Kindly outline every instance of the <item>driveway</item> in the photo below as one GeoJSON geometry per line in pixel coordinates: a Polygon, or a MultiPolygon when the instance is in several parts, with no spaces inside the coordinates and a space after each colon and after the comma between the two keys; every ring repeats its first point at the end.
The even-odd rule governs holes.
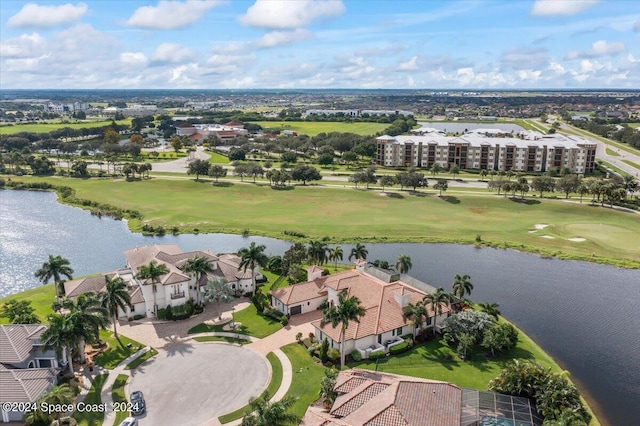
{"type": "Polygon", "coordinates": [[[234,345],[215,343],[180,342],[172,345],[166,345],[158,354],[132,372],[130,391],[140,390],[144,393],[147,404],[147,413],[138,418],[141,425],[185,425],[216,424],[218,416],[235,410],[245,405],[251,397],[257,397],[268,385],[270,378],[270,368],[266,360],[254,350],[234,345]]]}

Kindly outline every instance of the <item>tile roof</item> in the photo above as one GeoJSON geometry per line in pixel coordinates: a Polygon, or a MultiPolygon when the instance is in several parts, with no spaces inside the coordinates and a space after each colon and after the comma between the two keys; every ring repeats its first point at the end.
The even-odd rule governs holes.
{"type": "MultiPolygon", "coordinates": [[[[55,379],[57,373],[55,369],[43,368],[17,369],[0,369],[0,387],[3,395],[10,395],[11,402],[34,402],[55,383],[55,379]]],[[[3,397],[2,401],[7,401],[3,397]]]]}
{"type": "Polygon", "coordinates": [[[11,324],[9,325],[0,325],[0,363],[7,364],[13,364],[20,363],[28,359],[33,349],[34,342],[38,340],[47,327],[41,324],[35,324],[31,325],[23,324],[11,324]]]}
{"type": "Polygon", "coordinates": [[[101,291],[105,288],[106,284],[105,276],[107,276],[111,279],[116,276],[116,272],[114,271],[97,276],[84,278],[68,281],[64,283],[65,291],[66,296],[70,298],[76,297],[83,293],[92,292],[96,293],[101,291]]]}
{"type": "Polygon", "coordinates": [[[325,296],[327,295],[327,290],[325,289],[323,280],[315,280],[309,282],[277,289],[271,292],[272,295],[286,305],[298,303],[312,299],[325,296]]]}

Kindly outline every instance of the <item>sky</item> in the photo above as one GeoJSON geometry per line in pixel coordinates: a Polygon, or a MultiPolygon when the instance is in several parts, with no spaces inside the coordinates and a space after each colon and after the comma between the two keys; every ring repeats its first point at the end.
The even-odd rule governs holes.
{"type": "Polygon", "coordinates": [[[23,1],[1,0],[0,5],[0,89],[186,89],[317,88],[398,89],[640,89],[640,0],[508,0],[502,1],[456,0],[251,0],[202,0],[162,1],[110,0],[71,2],[48,0],[23,1]]]}

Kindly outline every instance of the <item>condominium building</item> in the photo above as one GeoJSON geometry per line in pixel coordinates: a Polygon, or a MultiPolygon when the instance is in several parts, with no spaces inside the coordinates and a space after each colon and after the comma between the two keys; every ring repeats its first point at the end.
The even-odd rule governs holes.
{"type": "Polygon", "coordinates": [[[574,136],[558,134],[544,134],[533,131],[525,131],[516,133],[493,129],[477,129],[458,136],[449,136],[435,129],[424,128],[415,130],[414,135],[384,136],[377,137],[377,148],[376,163],[381,166],[396,167],[410,167],[427,168],[437,164],[444,168],[455,165],[462,169],[497,170],[506,170],[533,172],[544,172],[548,170],[568,168],[573,173],[592,173],[594,169],[597,144],[574,136]]]}

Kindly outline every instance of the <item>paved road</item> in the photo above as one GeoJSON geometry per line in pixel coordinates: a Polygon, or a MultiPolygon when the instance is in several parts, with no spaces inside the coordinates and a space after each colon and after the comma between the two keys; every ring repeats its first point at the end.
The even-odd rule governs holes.
{"type": "Polygon", "coordinates": [[[180,342],[159,351],[158,355],[152,358],[132,373],[130,391],[140,390],[144,393],[147,404],[147,413],[138,418],[140,425],[187,425],[214,424],[216,417],[244,406],[251,397],[257,397],[268,385],[270,378],[270,368],[265,358],[254,350],[234,345],[215,343],[180,342]]]}

